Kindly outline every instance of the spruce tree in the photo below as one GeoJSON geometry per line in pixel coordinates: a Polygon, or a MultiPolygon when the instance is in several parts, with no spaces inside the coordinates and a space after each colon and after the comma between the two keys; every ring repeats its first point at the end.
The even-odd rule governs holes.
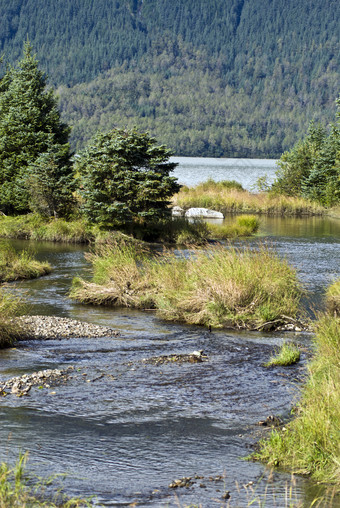
{"type": "Polygon", "coordinates": [[[77,156],[75,164],[76,170],[80,177],[83,213],[89,221],[105,228],[118,227],[130,227],[146,224],[154,223],[168,217],[170,213],[169,205],[171,196],[179,191],[180,187],[175,178],[170,176],[170,172],[178,165],[169,161],[170,152],[165,146],[156,146],[156,140],[147,133],[141,133],[134,129],[116,129],[105,134],[99,133],[85,150],[77,156]]]}
{"type": "MultiPolygon", "coordinates": [[[[0,89],[0,210],[7,214],[23,213],[36,208],[36,200],[44,200],[44,187],[40,185],[40,190],[37,194],[37,186],[32,186],[32,177],[34,180],[34,168],[41,167],[41,157],[45,154],[45,168],[48,155],[62,152],[64,156],[53,159],[54,168],[50,166],[49,173],[50,185],[60,186],[62,181],[66,178],[67,186],[64,190],[63,196],[70,205],[72,201],[73,179],[68,178],[72,173],[72,168],[70,160],[71,155],[68,140],[70,129],[61,122],[56,99],[52,90],[46,89],[47,79],[43,72],[38,68],[38,63],[29,43],[25,43],[24,48],[24,56],[17,66],[8,68],[1,82],[0,89]]],[[[56,205],[52,213],[58,213],[56,205]]]]}

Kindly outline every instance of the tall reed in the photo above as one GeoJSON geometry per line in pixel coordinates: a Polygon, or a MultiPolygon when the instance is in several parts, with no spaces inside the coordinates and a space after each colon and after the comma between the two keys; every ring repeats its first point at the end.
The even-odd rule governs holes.
{"type": "Polygon", "coordinates": [[[45,219],[37,214],[28,214],[16,217],[10,217],[0,216],[0,237],[5,238],[18,238],[45,241],[76,243],[82,243],[87,242],[93,238],[90,227],[82,220],[67,221],[63,219],[45,219]]]}
{"type": "Polygon", "coordinates": [[[52,477],[45,481],[35,479],[34,485],[26,479],[26,468],[27,454],[22,454],[13,468],[4,462],[0,463],[0,508],[58,508],[78,508],[88,506],[92,506],[86,499],[66,499],[65,496],[58,492],[53,500],[46,500],[45,493],[46,486],[50,484],[53,479],[52,477]]]}

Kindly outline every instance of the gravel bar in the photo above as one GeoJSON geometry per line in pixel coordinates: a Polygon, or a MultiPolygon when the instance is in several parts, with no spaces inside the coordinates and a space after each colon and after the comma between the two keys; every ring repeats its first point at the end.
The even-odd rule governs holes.
{"type": "Polygon", "coordinates": [[[40,339],[44,340],[55,339],[86,338],[115,337],[119,335],[119,332],[109,327],[97,325],[72,319],[53,316],[23,316],[16,319],[20,327],[19,339],[23,340],[28,339],[40,339]]]}

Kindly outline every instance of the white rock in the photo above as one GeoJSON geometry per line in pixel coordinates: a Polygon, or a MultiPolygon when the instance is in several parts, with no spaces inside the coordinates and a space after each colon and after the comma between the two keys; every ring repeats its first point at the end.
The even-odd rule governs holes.
{"type": "Polygon", "coordinates": [[[172,216],[180,216],[180,217],[184,216],[185,212],[184,209],[179,206],[174,206],[172,209],[172,216]]]}
{"type": "Polygon", "coordinates": [[[204,208],[191,208],[186,211],[185,216],[193,218],[194,217],[210,218],[223,219],[224,217],[222,213],[220,212],[204,208]]]}

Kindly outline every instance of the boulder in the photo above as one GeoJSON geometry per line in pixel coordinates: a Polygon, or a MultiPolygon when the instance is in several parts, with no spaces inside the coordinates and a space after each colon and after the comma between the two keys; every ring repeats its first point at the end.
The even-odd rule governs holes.
{"type": "Polygon", "coordinates": [[[184,209],[179,206],[174,206],[172,209],[172,216],[179,217],[180,217],[184,216],[185,212],[184,209]]]}
{"type": "Polygon", "coordinates": [[[204,218],[219,219],[223,219],[224,217],[222,213],[217,211],[212,210],[205,208],[190,208],[185,212],[185,216],[191,218],[199,217],[204,218]]]}

